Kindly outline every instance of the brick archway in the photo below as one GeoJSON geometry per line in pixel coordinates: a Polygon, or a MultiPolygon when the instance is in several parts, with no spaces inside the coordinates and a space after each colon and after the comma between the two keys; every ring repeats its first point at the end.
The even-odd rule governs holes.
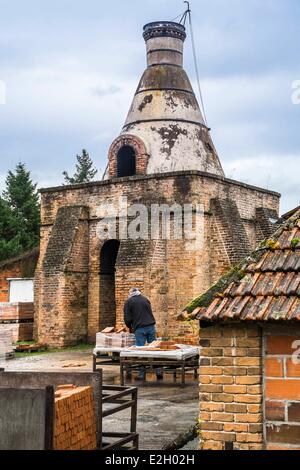
{"type": "Polygon", "coordinates": [[[103,245],[100,252],[100,282],[99,289],[100,287],[99,318],[99,327],[100,331],[107,327],[115,326],[116,322],[116,311],[115,288],[115,277],[116,263],[120,245],[119,240],[108,240],[103,245]]]}
{"type": "Polygon", "coordinates": [[[118,167],[117,162],[118,158],[118,154],[122,147],[130,147],[134,150],[135,154],[136,164],[136,175],[142,175],[146,174],[147,167],[149,156],[147,152],[146,147],[144,143],[139,137],[129,134],[123,134],[116,139],[112,144],[109,151],[109,177],[114,178],[118,177],[118,167]]]}

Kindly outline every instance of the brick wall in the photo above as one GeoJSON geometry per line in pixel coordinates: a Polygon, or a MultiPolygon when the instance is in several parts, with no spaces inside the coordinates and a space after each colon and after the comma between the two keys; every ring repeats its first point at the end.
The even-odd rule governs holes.
{"type": "Polygon", "coordinates": [[[276,211],[272,210],[262,207],[261,207],[256,210],[256,215],[257,237],[257,244],[259,244],[259,242],[265,238],[270,238],[273,234],[275,230],[274,224],[270,221],[273,219],[276,220],[278,215],[276,211]]]}
{"type": "Polygon", "coordinates": [[[109,178],[116,178],[118,174],[117,162],[117,158],[119,150],[124,146],[129,146],[133,148],[135,152],[136,164],[136,174],[141,175],[146,174],[147,167],[149,156],[146,150],[144,142],[138,137],[133,135],[127,134],[123,134],[116,139],[112,144],[110,148],[108,157],[109,163],[109,178]]]}
{"type": "Polygon", "coordinates": [[[21,277],[20,267],[18,266],[13,266],[15,267],[11,267],[0,269],[0,302],[9,302],[9,283],[8,278],[17,278],[21,277]]]}
{"type": "Polygon", "coordinates": [[[265,384],[265,434],[268,449],[273,450],[296,449],[300,450],[300,327],[295,326],[289,330],[277,327],[266,332],[265,339],[265,362],[264,366],[265,384]]]}
{"type": "Polygon", "coordinates": [[[43,237],[48,234],[47,245],[43,244],[46,238],[42,238],[40,259],[36,270],[35,283],[35,308],[37,313],[34,326],[36,339],[40,342],[56,347],[60,347],[72,345],[86,341],[87,337],[88,280],[88,255],[89,251],[88,234],[88,213],[86,208],[81,206],[67,206],[59,209],[55,223],[49,234],[49,226],[47,231],[42,231],[43,237]]]}
{"type": "Polygon", "coordinates": [[[33,278],[36,266],[38,260],[39,250],[35,249],[19,257],[10,260],[4,261],[0,263],[0,302],[9,302],[9,284],[8,279],[13,278],[33,278]]]}
{"type": "MultiPolygon", "coordinates": [[[[97,235],[97,225],[101,219],[98,208],[108,203],[113,204],[117,209],[120,196],[127,196],[128,204],[143,203],[150,209],[151,204],[202,204],[205,212],[204,245],[200,251],[190,251],[185,240],[168,240],[164,243],[149,240],[145,243],[121,241],[120,252],[117,262],[115,279],[116,319],[118,326],[123,323],[123,305],[130,287],[139,286],[152,302],[160,333],[180,341],[198,341],[196,327],[175,321],[175,316],[191,299],[208,289],[217,278],[229,268],[232,262],[227,252],[227,247],[216,219],[218,215],[212,213],[211,199],[234,199],[240,219],[240,224],[246,224],[254,246],[257,237],[255,220],[257,207],[266,207],[278,211],[279,199],[278,195],[224,179],[197,172],[180,172],[160,175],[127,178],[52,189],[42,191],[41,210],[41,253],[36,277],[35,300],[37,312],[37,337],[55,346],[67,345],[86,338],[93,343],[101,324],[100,254],[103,243],[97,235]],[[86,213],[86,220],[75,214],[75,219],[66,214],[79,206],[84,206],[86,213]],[[73,227],[62,228],[70,222],[73,227]]],[[[105,309],[103,317],[108,317],[105,309]]]]}
{"type": "Polygon", "coordinates": [[[240,325],[233,326],[227,325],[216,325],[209,328],[200,329],[200,344],[202,348],[200,363],[200,422],[203,450],[259,450],[263,448],[262,364],[262,336],[260,328],[256,326],[240,325]]]}
{"type": "Polygon", "coordinates": [[[96,423],[92,387],[82,387],[66,386],[62,385],[57,387],[55,395],[55,414],[54,437],[54,450],[96,450],[96,423]]]}
{"type": "Polygon", "coordinates": [[[239,213],[237,205],[234,200],[216,198],[212,200],[212,206],[215,217],[215,222],[219,230],[219,233],[224,245],[226,253],[232,265],[236,264],[249,254],[251,250],[251,246],[245,229],[243,221],[239,213]]]}

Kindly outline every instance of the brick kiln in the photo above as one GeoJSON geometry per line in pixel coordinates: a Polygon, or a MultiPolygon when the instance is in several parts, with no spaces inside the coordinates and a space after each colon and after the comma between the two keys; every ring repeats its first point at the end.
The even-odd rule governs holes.
{"type": "Polygon", "coordinates": [[[229,267],[247,254],[257,243],[272,231],[271,217],[278,218],[279,194],[235,181],[226,178],[188,77],[183,68],[183,46],[186,35],[184,25],[165,21],[147,24],[143,30],[147,49],[147,68],[140,81],[123,129],[110,148],[104,180],[85,184],[44,189],[41,193],[41,250],[35,278],[35,333],[38,341],[53,346],[64,346],[88,340],[94,342],[96,333],[109,325],[123,326],[123,305],[130,287],[137,286],[151,299],[160,334],[179,341],[192,342],[197,336],[191,325],[176,323],[174,315],[190,297],[204,291],[229,267]],[[172,206],[185,204],[200,205],[204,208],[204,244],[199,250],[189,251],[189,241],[185,239],[126,239],[118,233],[106,241],[98,237],[98,224],[106,215],[105,206],[118,207],[120,197],[127,197],[128,206],[138,203],[145,205],[149,211],[152,204],[172,206]]]}

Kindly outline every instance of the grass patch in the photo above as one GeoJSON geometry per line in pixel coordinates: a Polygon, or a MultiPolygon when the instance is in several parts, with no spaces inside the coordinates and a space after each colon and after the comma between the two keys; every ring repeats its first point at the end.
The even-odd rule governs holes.
{"type": "MultiPolygon", "coordinates": [[[[60,348],[50,349],[43,351],[28,353],[30,352],[15,352],[15,358],[29,357],[48,354],[54,353],[65,352],[70,352],[87,351],[91,349],[93,349],[93,345],[89,344],[80,344],[78,345],[64,348],[60,348]]],[[[33,342],[18,342],[20,343],[15,343],[18,344],[27,345],[36,344],[33,342]]]]}

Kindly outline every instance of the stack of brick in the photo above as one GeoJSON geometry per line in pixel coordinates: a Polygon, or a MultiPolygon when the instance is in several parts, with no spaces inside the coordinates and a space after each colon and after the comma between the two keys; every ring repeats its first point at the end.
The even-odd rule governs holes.
{"type": "Polygon", "coordinates": [[[26,303],[0,303],[0,329],[9,329],[12,333],[12,338],[13,342],[24,341],[31,341],[33,338],[34,307],[34,304],[30,302],[26,303]]]}
{"type": "Polygon", "coordinates": [[[0,360],[3,359],[9,358],[13,355],[12,334],[10,330],[8,329],[3,328],[1,329],[0,330],[0,360]]]}
{"type": "Polygon", "coordinates": [[[261,450],[263,443],[262,405],[261,342],[261,330],[256,326],[238,325],[234,327],[227,325],[217,325],[201,330],[200,341],[201,349],[200,376],[200,417],[202,444],[204,450],[261,450]]]}
{"type": "Polygon", "coordinates": [[[102,333],[97,333],[96,338],[96,348],[127,348],[135,344],[135,335],[127,333],[106,333],[100,332],[102,333]]]}
{"type": "Polygon", "coordinates": [[[271,333],[266,335],[265,344],[265,406],[267,450],[300,450],[300,341],[299,328],[293,327],[288,334],[283,334],[283,329],[280,334],[275,335],[271,333]]]}
{"type": "Polygon", "coordinates": [[[55,450],[96,450],[96,423],[93,394],[92,387],[76,387],[72,385],[62,385],[57,388],[55,395],[55,416],[54,447],[55,450]]]}

